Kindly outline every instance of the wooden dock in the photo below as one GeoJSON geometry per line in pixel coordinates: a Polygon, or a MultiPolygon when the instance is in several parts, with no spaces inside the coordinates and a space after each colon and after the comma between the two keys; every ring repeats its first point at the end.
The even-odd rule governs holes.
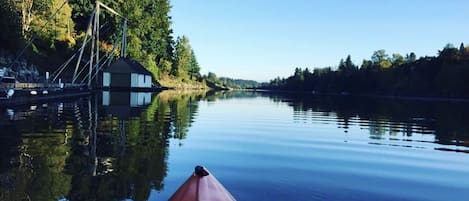
{"type": "Polygon", "coordinates": [[[87,87],[87,85],[83,84],[60,83],[0,83],[0,90],[9,89],[13,89],[17,90],[24,89],[39,89],[58,88],[65,88],[63,89],[70,88],[76,88],[87,87]]]}
{"type": "Polygon", "coordinates": [[[46,83],[0,83],[0,107],[4,107],[34,103],[54,100],[65,99],[74,97],[90,95],[93,92],[86,86],[88,85],[78,84],[63,83],[59,84],[55,83],[54,84],[46,83]],[[10,89],[14,91],[13,95],[9,97],[6,95],[10,89]]]}

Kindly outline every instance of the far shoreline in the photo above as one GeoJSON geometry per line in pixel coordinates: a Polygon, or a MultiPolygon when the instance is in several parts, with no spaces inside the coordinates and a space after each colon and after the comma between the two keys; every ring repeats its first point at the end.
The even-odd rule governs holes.
{"type": "Polygon", "coordinates": [[[282,90],[260,89],[249,89],[256,92],[271,94],[300,94],[312,96],[325,96],[348,97],[354,97],[377,98],[389,99],[400,100],[418,101],[437,102],[454,102],[469,103],[469,98],[453,98],[449,97],[427,96],[416,96],[396,95],[374,94],[358,93],[360,94],[354,93],[314,93],[311,91],[294,91],[282,90]]]}

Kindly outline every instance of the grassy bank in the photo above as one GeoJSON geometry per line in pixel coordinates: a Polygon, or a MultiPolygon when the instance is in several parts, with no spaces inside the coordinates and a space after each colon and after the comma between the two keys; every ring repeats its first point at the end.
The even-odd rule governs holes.
{"type": "Polygon", "coordinates": [[[181,90],[207,90],[211,89],[207,84],[205,80],[199,81],[187,79],[165,75],[163,75],[157,82],[163,87],[165,88],[181,90]]]}

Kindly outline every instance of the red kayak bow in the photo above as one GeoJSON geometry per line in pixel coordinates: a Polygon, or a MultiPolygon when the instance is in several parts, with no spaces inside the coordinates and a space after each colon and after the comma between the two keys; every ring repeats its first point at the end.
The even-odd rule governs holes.
{"type": "Polygon", "coordinates": [[[208,172],[208,170],[201,166],[195,167],[195,171],[188,179],[172,196],[168,201],[236,201],[234,197],[230,194],[216,178],[208,172]]]}

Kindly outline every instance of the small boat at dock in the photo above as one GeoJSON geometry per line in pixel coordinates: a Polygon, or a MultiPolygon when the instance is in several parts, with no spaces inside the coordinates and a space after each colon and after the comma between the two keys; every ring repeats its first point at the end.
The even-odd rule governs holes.
{"type": "Polygon", "coordinates": [[[172,196],[168,201],[237,201],[225,188],[207,169],[201,166],[196,166],[194,172],[186,181],[172,196]]]}

